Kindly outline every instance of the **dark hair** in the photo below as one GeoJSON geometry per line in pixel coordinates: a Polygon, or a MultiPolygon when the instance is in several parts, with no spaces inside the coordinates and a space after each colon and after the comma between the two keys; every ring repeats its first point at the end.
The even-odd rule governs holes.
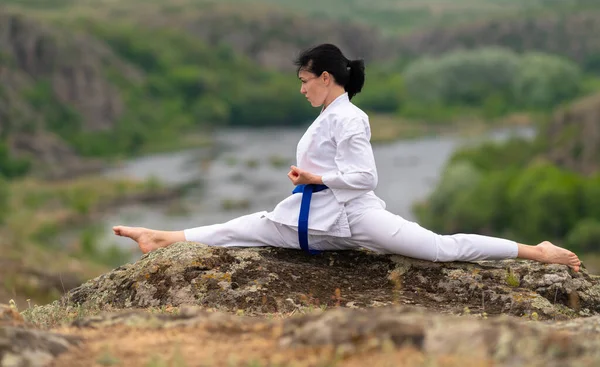
{"type": "Polygon", "coordinates": [[[363,60],[348,60],[337,46],[330,44],[322,44],[315,47],[303,51],[298,57],[294,64],[298,66],[297,73],[301,70],[306,70],[319,76],[326,71],[333,76],[337,84],[343,87],[348,94],[350,100],[355,95],[361,91],[365,80],[365,66],[363,60]]]}

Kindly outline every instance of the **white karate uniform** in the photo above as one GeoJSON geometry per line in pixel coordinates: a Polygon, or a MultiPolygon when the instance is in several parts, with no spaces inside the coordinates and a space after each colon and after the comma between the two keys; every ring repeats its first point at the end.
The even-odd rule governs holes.
{"type": "MultiPolygon", "coordinates": [[[[366,248],[379,253],[397,254],[432,261],[469,261],[516,258],[519,246],[513,241],[493,237],[470,234],[439,235],[399,216],[385,210],[385,203],[372,192],[376,188],[378,179],[375,161],[370,142],[371,133],[367,115],[350,101],[347,94],[343,94],[330,104],[309,127],[299,142],[297,148],[297,167],[322,177],[323,182],[329,189],[314,193],[311,200],[308,227],[310,248],[316,250],[344,250],[366,248]]],[[[280,202],[271,212],[263,211],[243,216],[224,223],[183,230],[187,240],[214,246],[237,247],[270,246],[300,249],[297,230],[302,194],[292,194],[280,202]]]]}

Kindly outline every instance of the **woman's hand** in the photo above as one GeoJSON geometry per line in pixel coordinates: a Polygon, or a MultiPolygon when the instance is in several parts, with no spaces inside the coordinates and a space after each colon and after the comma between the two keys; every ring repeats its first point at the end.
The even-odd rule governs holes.
{"type": "Polygon", "coordinates": [[[294,185],[307,184],[323,184],[321,176],[315,175],[309,172],[292,165],[287,177],[291,180],[294,185]]]}

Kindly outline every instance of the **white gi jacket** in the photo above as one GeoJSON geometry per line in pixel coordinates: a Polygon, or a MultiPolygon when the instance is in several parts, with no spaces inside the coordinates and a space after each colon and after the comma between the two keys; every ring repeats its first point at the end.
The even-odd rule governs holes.
{"type": "MultiPolygon", "coordinates": [[[[371,133],[367,114],[350,102],[347,92],[337,98],[325,109],[309,127],[298,143],[296,157],[298,167],[311,173],[322,176],[323,183],[330,189],[314,193],[311,201],[308,226],[309,233],[339,237],[351,237],[349,217],[356,216],[370,208],[385,209],[385,203],[376,196],[373,191],[377,186],[378,178],[373,152],[370,143],[371,133]]],[[[292,194],[277,205],[274,210],[265,214],[268,219],[297,229],[302,194],[292,194]]]]}

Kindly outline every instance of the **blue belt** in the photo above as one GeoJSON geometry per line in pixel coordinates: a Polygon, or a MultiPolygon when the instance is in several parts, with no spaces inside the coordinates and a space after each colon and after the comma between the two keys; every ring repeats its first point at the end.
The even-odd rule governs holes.
{"type": "Polygon", "coordinates": [[[302,184],[303,185],[297,185],[293,191],[293,194],[302,193],[302,199],[298,223],[298,232],[300,247],[309,254],[318,254],[320,251],[309,249],[308,240],[308,222],[310,203],[312,197],[312,193],[322,191],[329,188],[325,185],[310,184],[306,185],[302,184]]]}

